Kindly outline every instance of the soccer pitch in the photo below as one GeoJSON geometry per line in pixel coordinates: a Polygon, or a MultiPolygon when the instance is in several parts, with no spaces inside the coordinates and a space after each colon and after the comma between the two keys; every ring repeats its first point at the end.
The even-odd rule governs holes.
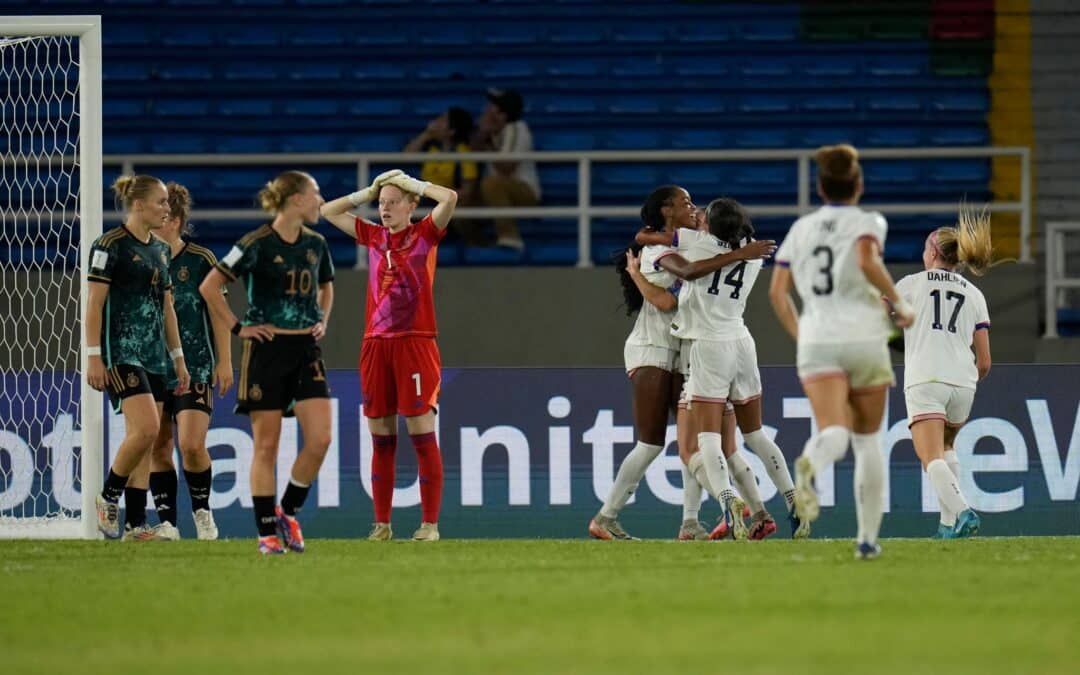
{"type": "Polygon", "coordinates": [[[0,579],[5,609],[0,616],[0,651],[5,673],[107,672],[172,673],[673,673],[1006,672],[1073,673],[1080,658],[1080,538],[982,538],[963,541],[885,540],[882,559],[856,563],[849,540],[688,543],[669,541],[617,542],[530,540],[443,541],[436,544],[311,539],[307,553],[268,558],[257,555],[253,541],[119,544],[110,542],[0,542],[0,579]]]}

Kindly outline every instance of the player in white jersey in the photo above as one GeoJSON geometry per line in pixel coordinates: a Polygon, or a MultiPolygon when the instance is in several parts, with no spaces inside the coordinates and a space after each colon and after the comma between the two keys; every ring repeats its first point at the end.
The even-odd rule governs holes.
{"type": "MultiPolygon", "coordinates": [[[[637,319],[624,347],[625,366],[633,387],[633,408],[638,442],[621,464],[604,504],[588,525],[589,535],[600,540],[633,539],[618,523],[618,514],[635,491],[648,466],[663,450],[670,411],[674,410],[684,378],[678,369],[680,343],[670,333],[670,324],[676,304],[677,279],[655,266],[654,261],[668,246],[635,247],[642,256],[637,259],[634,249],[616,259],[629,312],[638,311],[637,319]],[[633,272],[644,278],[635,281],[633,272]]],[[[693,227],[695,223],[695,208],[688,192],[678,186],[668,185],[656,189],[650,194],[641,210],[641,217],[646,229],[671,232],[678,227],[693,227]]],[[[701,500],[700,485],[684,472],[684,522],[679,534],[681,539],[707,538],[708,534],[697,520],[697,510],[701,500]]],[[[716,261],[702,261],[701,266],[705,273],[733,260],[752,255],[755,249],[727,255],[716,261]]]]}
{"type": "Polygon", "coordinates": [[[754,474],[733,443],[725,444],[722,435],[725,414],[730,404],[748,445],[762,458],[778,487],[792,500],[792,483],[782,454],[761,429],[761,387],[754,342],[743,321],[746,299],[762,266],[760,259],[735,261],[709,275],[695,274],[695,262],[757,244],[749,242],[753,229],[745,209],[734,200],[723,198],[712,201],[707,210],[708,232],[678,230],[674,250],[661,256],[658,264],[686,281],[680,291],[678,312],[672,324],[672,333],[689,344],[690,376],[684,388],[684,400],[691,411],[689,436],[696,440],[701,452],[690,456],[688,469],[713,487],[712,493],[724,507],[724,516],[714,535],[729,529],[735,538],[762,539],[776,531],[776,524],[763,505],[754,474]],[[742,495],[751,505],[752,525],[748,533],[742,520],[742,506],[728,485],[729,468],[742,495]]]}
{"type": "Polygon", "coordinates": [[[870,560],[881,554],[877,539],[883,512],[884,465],[879,435],[888,388],[894,383],[887,342],[890,327],[882,296],[892,303],[896,325],[907,326],[913,319],[911,307],[901,299],[881,258],[886,234],[886,223],[882,215],[856,207],[864,187],[856,150],[849,145],[820,147],[815,156],[819,168],[818,192],[827,205],[793,223],[779,250],[769,292],[771,302],[783,327],[797,340],[797,368],[819,431],[810,438],[796,464],[796,505],[799,518],[813,522],[819,515],[819,506],[813,483],[814,475],[844,457],[850,440],[855,454],[855,489],[858,526],[856,557],[870,560]],[[790,293],[793,283],[803,301],[802,315],[797,314],[790,293]]]}
{"type": "Polygon", "coordinates": [[[989,216],[962,209],[957,226],[938,229],[927,238],[923,254],[925,271],[907,276],[897,283],[897,291],[915,310],[915,322],[904,330],[905,373],[904,388],[910,430],[915,449],[939,498],[941,518],[936,538],[960,538],[975,535],[980,525],[980,518],[969,506],[958,484],[958,464],[952,441],[970,413],[977,383],[989,372],[991,361],[989,345],[989,313],[983,293],[957,271],[962,266],[978,276],[990,265],[992,254],[989,216]]]}

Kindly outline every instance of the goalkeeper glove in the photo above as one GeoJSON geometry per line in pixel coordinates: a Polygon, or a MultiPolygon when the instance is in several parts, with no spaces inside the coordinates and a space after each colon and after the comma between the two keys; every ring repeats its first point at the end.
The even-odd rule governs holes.
{"type": "Polygon", "coordinates": [[[363,189],[350,194],[348,198],[351,204],[356,207],[372,201],[376,198],[381,187],[394,177],[404,175],[403,171],[399,169],[394,169],[382,173],[375,177],[371,185],[363,189]]]}
{"type": "Polygon", "coordinates": [[[404,191],[412,193],[422,197],[427,187],[430,186],[430,182],[418,180],[406,174],[400,174],[387,179],[386,184],[395,185],[404,191]]]}

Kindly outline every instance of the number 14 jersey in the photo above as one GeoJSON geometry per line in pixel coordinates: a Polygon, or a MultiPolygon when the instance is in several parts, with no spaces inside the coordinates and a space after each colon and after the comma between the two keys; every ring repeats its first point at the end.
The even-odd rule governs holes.
{"type": "Polygon", "coordinates": [[[857,241],[863,238],[872,238],[884,250],[887,227],[885,219],[878,212],[866,212],[855,206],[835,206],[827,205],[799,219],[793,224],[776,254],[776,265],[790,268],[794,284],[802,301],[802,310],[799,321],[799,343],[844,343],[886,338],[891,328],[880,294],[866,278],[858,264],[857,241]]]}
{"type": "Polygon", "coordinates": [[[904,376],[905,389],[917,384],[934,382],[975,389],[978,376],[971,347],[976,330],[990,327],[987,304],[981,291],[958,273],[937,269],[923,271],[905,277],[896,284],[898,293],[910,303],[915,313],[915,322],[904,330],[905,367],[904,376]]]}
{"type": "MultiPolygon", "coordinates": [[[[681,339],[723,341],[740,339],[750,335],[743,318],[747,298],[762,267],[761,260],[734,262],[713,273],[684,283],[679,291],[677,312],[672,322],[672,334],[681,339]]],[[[689,262],[704,260],[733,251],[727,244],[708,233],[684,228],[676,231],[672,249],[657,258],[657,263],[668,255],[677,253],[689,262]]]]}

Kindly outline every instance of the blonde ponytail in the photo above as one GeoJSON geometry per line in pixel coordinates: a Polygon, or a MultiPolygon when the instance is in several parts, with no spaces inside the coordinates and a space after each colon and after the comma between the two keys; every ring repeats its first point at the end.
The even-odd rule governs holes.
{"type": "Polygon", "coordinates": [[[984,207],[979,211],[965,204],[961,204],[957,226],[939,228],[936,232],[936,242],[939,253],[945,262],[953,266],[962,265],[971,271],[975,276],[981,276],[988,269],[998,263],[993,263],[993,248],[991,238],[991,220],[988,208],[984,207]]]}

